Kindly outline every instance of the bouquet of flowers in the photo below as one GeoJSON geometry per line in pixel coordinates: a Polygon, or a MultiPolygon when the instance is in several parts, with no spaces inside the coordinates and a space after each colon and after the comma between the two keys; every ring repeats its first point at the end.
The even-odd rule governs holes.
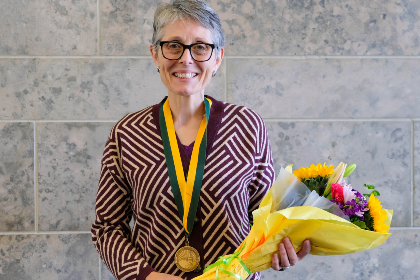
{"type": "Polygon", "coordinates": [[[346,184],[343,178],[349,176],[357,166],[353,164],[347,167],[345,163],[340,163],[337,168],[333,170],[334,166],[328,167],[324,165],[318,164],[317,166],[313,165],[309,168],[302,168],[292,172],[296,177],[306,185],[309,189],[314,190],[320,195],[335,203],[345,214],[344,218],[349,219],[354,224],[361,228],[382,233],[387,233],[390,225],[384,224],[388,217],[387,211],[382,209],[381,202],[375,197],[380,195],[373,185],[364,184],[364,186],[373,191],[369,194],[362,195],[349,184],[346,184]]]}
{"type": "Polygon", "coordinates": [[[258,209],[253,212],[254,223],[249,234],[233,254],[221,257],[216,262],[205,269],[204,274],[193,279],[246,279],[250,274],[270,268],[272,255],[277,252],[279,244],[284,237],[289,237],[296,251],[300,250],[305,239],[311,239],[311,255],[343,255],[374,248],[385,242],[390,235],[388,231],[390,226],[393,212],[382,208],[381,204],[377,197],[380,193],[371,185],[365,185],[372,193],[362,195],[343,180],[353,172],[357,165],[340,163],[337,167],[318,164],[296,170],[292,174],[292,165],[282,169],[276,181],[262,201],[258,209]]]}

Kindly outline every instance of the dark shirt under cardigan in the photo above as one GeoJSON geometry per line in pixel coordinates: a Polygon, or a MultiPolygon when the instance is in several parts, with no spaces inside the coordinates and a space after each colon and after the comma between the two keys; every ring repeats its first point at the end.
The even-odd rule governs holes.
{"type": "MultiPolygon", "coordinates": [[[[96,217],[91,229],[93,242],[102,259],[116,279],[143,280],[153,271],[179,276],[190,280],[203,272],[183,272],[177,268],[174,262],[174,253],[185,244],[184,228],[178,214],[168,176],[159,124],[159,103],[135,113],[128,114],[114,126],[107,141],[103,156],[100,180],[96,201],[96,217]],[[133,216],[134,227],[130,230],[129,222],[133,216]]],[[[196,220],[190,239],[190,245],[197,249],[201,256],[201,269],[216,261],[218,256],[233,253],[249,232],[252,219],[251,212],[256,209],[274,181],[272,153],[264,122],[260,116],[248,108],[218,101],[208,96],[212,101],[211,112],[207,130],[207,148],[205,167],[196,220]]],[[[187,174],[191,152],[178,141],[184,170],[187,174]]],[[[254,273],[248,279],[260,280],[260,273],[254,273]]]]}

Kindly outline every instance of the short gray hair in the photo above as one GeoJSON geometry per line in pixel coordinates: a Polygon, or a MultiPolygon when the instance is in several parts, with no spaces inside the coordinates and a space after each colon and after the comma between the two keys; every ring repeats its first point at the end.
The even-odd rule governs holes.
{"type": "Polygon", "coordinates": [[[170,4],[160,4],[155,12],[154,16],[152,44],[157,51],[158,47],[158,43],[161,39],[163,35],[163,30],[166,25],[171,22],[172,23],[179,19],[183,20],[187,19],[192,20],[202,25],[211,31],[213,36],[213,43],[216,47],[215,52],[217,56],[219,49],[225,46],[225,39],[223,33],[219,16],[214,11],[211,7],[201,0],[172,0],[170,4]]]}

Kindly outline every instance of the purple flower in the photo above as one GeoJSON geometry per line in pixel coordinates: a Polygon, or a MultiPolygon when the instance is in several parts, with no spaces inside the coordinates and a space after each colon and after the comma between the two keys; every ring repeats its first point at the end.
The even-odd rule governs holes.
{"type": "Polygon", "coordinates": [[[364,221],[364,216],[363,216],[365,211],[369,210],[367,206],[367,201],[364,196],[357,191],[352,189],[351,185],[344,182],[342,182],[343,188],[344,202],[338,202],[335,198],[331,199],[332,202],[336,203],[345,214],[350,217],[356,215],[360,221],[364,221]]]}
{"type": "Polygon", "coordinates": [[[363,211],[359,211],[354,214],[361,218],[365,217],[364,216],[364,212],[363,211]]]}

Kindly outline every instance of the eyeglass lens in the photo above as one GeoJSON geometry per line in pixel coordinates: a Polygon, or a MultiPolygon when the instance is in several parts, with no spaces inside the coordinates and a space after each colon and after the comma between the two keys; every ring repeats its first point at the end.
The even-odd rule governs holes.
{"type": "MultiPolygon", "coordinates": [[[[192,57],[197,61],[204,61],[208,60],[211,56],[212,54],[212,50],[213,50],[211,46],[204,44],[195,44],[191,46],[190,52],[192,57]]],[[[167,42],[162,45],[162,47],[163,55],[168,59],[178,59],[182,56],[184,49],[183,45],[180,44],[175,42],[167,42]]]]}

